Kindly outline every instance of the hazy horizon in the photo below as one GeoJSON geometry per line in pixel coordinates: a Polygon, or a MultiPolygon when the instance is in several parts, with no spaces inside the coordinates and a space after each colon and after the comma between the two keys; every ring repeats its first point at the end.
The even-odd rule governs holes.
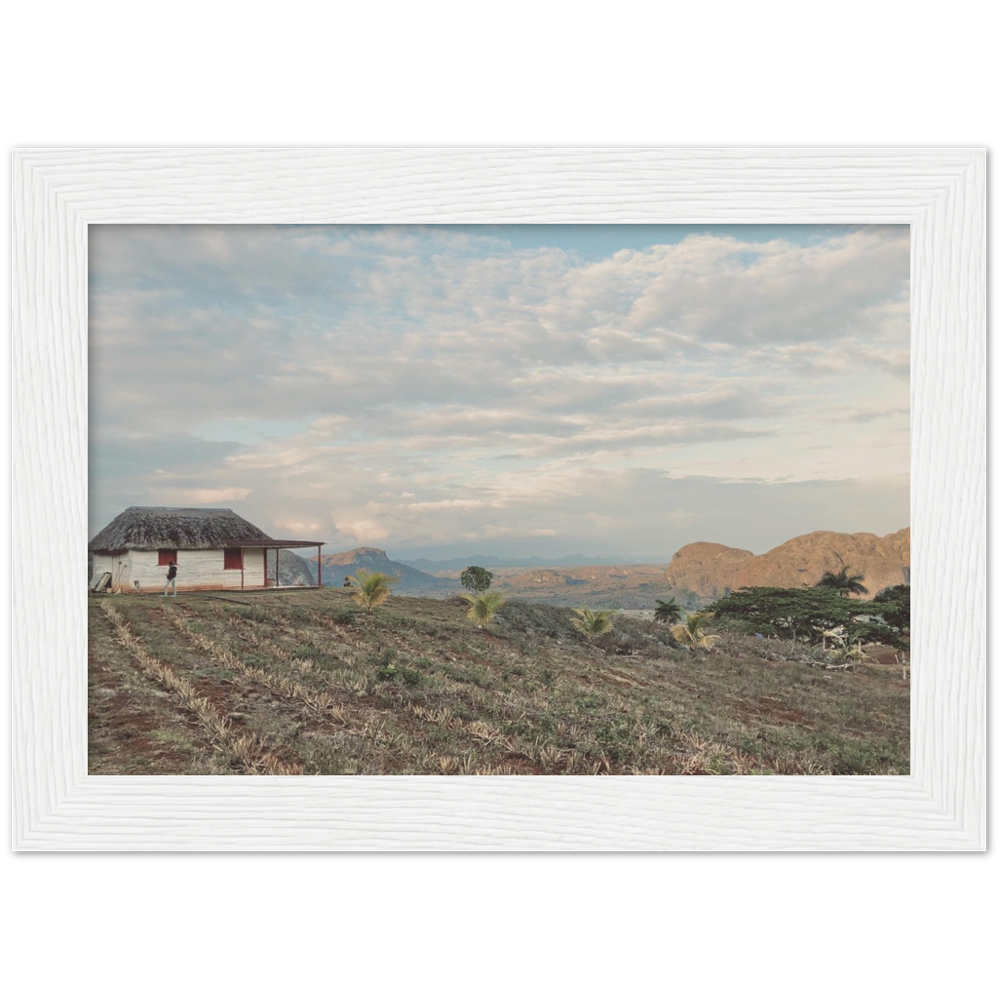
{"type": "Polygon", "coordinates": [[[128,506],[227,506],[275,537],[318,538],[329,553],[371,544],[397,559],[448,559],[470,554],[556,559],[572,555],[663,563],[690,541],[714,541],[760,554],[795,536],[819,530],[887,534],[909,526],[909,231],[900,226],[90,226],[90,536],[128,506]]]}

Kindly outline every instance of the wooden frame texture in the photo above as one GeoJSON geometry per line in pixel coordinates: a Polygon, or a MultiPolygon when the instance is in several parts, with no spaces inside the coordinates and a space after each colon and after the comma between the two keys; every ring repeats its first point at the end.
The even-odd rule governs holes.
{"type": "Polygon", "coordinates": [[[986,155],[983,149],[349,149],[47,149],[21,149],[13,153],[13,551],[13,846],[15,850],[366,850],[653,851],[984,850],[986,845],[986,155]],[[911,225],[912,327],[912,529],[913,535],[912,774],[899,777],[100,777],[87,775],[86,607],[82,571],[87,545],[87,226],[93,223],[273,223],[322,223],[694,223],[907,223],[911,225]]]}

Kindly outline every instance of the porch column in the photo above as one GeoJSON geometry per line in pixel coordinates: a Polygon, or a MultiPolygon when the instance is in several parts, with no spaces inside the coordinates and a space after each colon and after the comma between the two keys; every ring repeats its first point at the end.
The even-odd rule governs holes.
{"type": "Polygon", "coordinates": [[[321,545],[317,547],[317,570],[318,582],[317,586],[320,590],[322,587],[322,573],[321,550],[322,546],[321,545]]]}

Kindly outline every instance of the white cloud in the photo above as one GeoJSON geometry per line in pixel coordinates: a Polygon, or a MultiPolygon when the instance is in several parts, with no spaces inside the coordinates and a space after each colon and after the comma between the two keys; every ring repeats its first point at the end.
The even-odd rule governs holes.
{"type": "Polygon", "coordinates": [[[277,518],[272,521],[275,527],[297,535],[301,537],[307,534],[320,532],[323,527],[322,523],[317,520],[293,520],[282,518],[277,518]]]}
{"type": "Polygon", "coordinates": [[[387,531],[377,522],[372,520],[361,519],[349,521],[337,521],[334,526],[338,533],[356,541],[380,541],[387,537],[387,531]]]}
{"type": "Polygon", "coordinates": [[[460,510],[468,511],[477,510],[486,507],[497,507],[503,505],[499,503],[473,499],[447,499],[449,500],[428,501],[408,503],[405,505],[408,510],[415,511],[460,510]]]}
{"type": "Polygon", "coordinates": [[[173,506],[200,505],[208,505],[243,500],[251,494],[253,490],[246,488],[200,489],[167,489],[157,489],[157,494],[163,505],[173,506]]]}
{"type": "MultiPolygon", "coordinates": [[[[908,239],[905,227],[855,228],[804,245],[790,238],[753,243],[733,235],[695,235],[673,244],[628,247],[596,260],[557,246],[535,250],[511,248],[498,228],[487,233],[407,227],[96,227],[92,237],[91,327],[92,479],[98,529],[128,501],[241,502],[272,525],[315,525],[306,533],[414,545],[460,533],[473,537],[563,539],[599,531],[602,546],[619,551],[646,543],[652,519],[682,531],[714,506],[688,494],[697,476],[709,495],[726,481],[806,482],[868,479],[880,473],[903,475],[908,467],[908,239]],[[653,484],[668,470],[674,484],[688,477],[683,504],[664,505],[653,484]],[[201,427],[247,426],[240,443],[206,440],[201,427]],[[628,482],[628,469],[647,469],[642,488],[628,482]]],[[[898,510],[896,487],[882,493],[881,509],[898,510]]]]}

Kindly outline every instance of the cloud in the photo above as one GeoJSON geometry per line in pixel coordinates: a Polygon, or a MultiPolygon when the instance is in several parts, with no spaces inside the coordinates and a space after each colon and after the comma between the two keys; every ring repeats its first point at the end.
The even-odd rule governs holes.
{"type": "MultiPolygon", "coordinates": [[[[832,227],[801,241],[794,234],[756,241],[732,234],[693,234],[672,243],[647,243],[636,226],[634,242],[602,256],[580,254],[561,236],[549,246],[505,240],[503,227],[98,227],[91,227],[90,332],[93,531],[129,502],[174,502],[169,496],[237,503],[272,526],[300,524],[333,539],[446,544],[450,532],[561,545],[569,534],[585,542],[585,526],[617,551],[647,538],[655,515],[679,531],[707,512],[730,521],[708,498],[724,495],[726,483],[856,480],[908,468],[908,232],[906,227],[832,227]],[[672,485],[666,499],[650,484],[668,471],[672,485]],[[641,489],[627,478],[628,469],[649,470],[641,489]]],[[[884,490],[879,503],[899,508],[884,490]]]]}
{"type": "Polygon", "coordinates": [[[161,500],[163,505],[172,506],[202,506],[242,500],[248,497],[253,491],[249,489],[175,489],[167,488],[157,490],[157,498],[161,500]]]}
{"type": "Polygon", "coordinates": [[[387,531],[377,522],[372,520],[360,519],[359,520],[343,521],[336,522],[334,526],[338,534],[345,537],[349,540],[360,541],[380,541],[387,537],[387,531]]]}
{"type": "Polygon", "coordinates": [[[297,537],[292,540],[302,540],[306,535],[320,533],[324,526],[319,520],[295,520],[278,517],[273,519],[273,524],[275,528],[283,530],[297,537]]]}
{"type": "Polygon", "coordinates": [[[453,510],[474,511],[486,507],[501,506],[497,503],[491,503],[483,500],[459,498],[444,500],[406,503],[407,510],[420,511],[453,510]]]}

